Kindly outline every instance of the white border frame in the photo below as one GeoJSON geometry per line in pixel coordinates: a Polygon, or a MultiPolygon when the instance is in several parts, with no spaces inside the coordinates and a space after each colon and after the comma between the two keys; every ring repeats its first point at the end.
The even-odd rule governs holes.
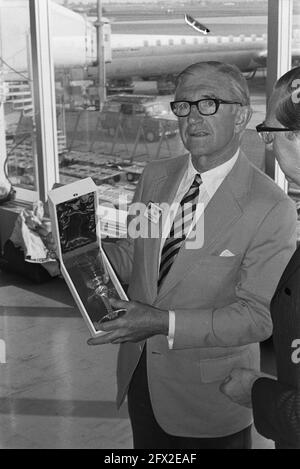
{"type": "Polygon", "coordinates": [[[55,87],[54,65],[52,55],[51,38],[51,9],[49,0],[29,0],[30,16],[31,53],[33,85],[34,103],[36,130],[37,154],[37,183],[39,199],[44,202],[47,200],[48,191],[52,188],[54,183],[59,182],[59,165],[57,135],[55,87]]]}

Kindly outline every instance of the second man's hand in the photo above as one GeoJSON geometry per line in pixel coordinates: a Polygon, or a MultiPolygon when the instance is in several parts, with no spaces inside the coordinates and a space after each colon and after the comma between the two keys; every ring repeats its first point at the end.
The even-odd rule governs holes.
{"type": "Polygon", "coordinates": [[[148,338],[154,335],[168,335],[169,321],[169,312],[166,310],[162,310],[149,305],[134,301],[127,301],[111,299],[110,301],[112,306],[116,309],[124,309],[128,312],[122,316],[116,319],[98,324],[98,329],[107,333],[102,336],[88,340],[88,345],[100,345],[110,343],[117,344],[125,342],[139,342],[148,338]]]}

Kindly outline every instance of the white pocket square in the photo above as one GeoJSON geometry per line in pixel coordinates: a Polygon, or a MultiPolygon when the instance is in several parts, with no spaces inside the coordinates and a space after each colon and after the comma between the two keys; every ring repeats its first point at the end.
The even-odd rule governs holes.
{"type": "Polygon", "coordinates": [[[220,257],[233,257],[236,255],[234,254],[230,251],[226,249],[226,250],[223,251],[220,255],[220,257]]]}

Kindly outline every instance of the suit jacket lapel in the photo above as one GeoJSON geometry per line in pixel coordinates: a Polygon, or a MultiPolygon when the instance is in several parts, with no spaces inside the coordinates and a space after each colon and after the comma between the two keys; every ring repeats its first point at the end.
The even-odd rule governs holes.
{"type": "MultiPolygon", "coordinates": [[[[187,273],[192,271],[197,265],[201,256],[208,254],[212,251],[213,247],[226,231],[239,219],[243,212],[240,201],[247,191],[251,177],[251,168],[246,157],[241,154],[236,164],[230,173],[225,179],[205,209],[204,218],[204,242],[202,247],[195,249],[187,249],[183,246],[163,283],[156,301],[160,300],[172,289],[176,286],[187,273]]],[[[201,230],[201,223],[199,227],[201,230]]]]}

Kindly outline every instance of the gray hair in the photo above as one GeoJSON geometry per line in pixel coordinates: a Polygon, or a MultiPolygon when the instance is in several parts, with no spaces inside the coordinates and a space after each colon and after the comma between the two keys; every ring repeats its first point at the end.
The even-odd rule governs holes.
{"type": "Polygon", "coordinates": [[[195,63],[189,66],[179,74],[177,78],[176,87],[181,86],[188,76],[197,76],[201,77],[201,73],[205,70],[211,69],[212,73],[216,74],[223,75],[224,79],[224,86],[226,86],[226,90],[228,90],[234,99],[239,99],[244,106],[250,105],[250,94],[247,82],[246,80],[240,71],[236,66],[230,64],[214,61],[209,61],[205,62],[201,62],[195,63]]]}

